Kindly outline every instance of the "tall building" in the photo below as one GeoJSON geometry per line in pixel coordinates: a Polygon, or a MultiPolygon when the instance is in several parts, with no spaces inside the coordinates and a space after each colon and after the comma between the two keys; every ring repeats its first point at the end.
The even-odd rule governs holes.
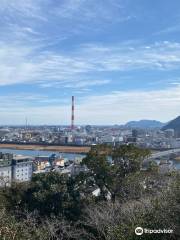
{"type": "Polygon", "coordinates": [[[0,187],[10,186],[12,182],[21,182],[30,181],[32,177],[33,168],[33,162],[31,158],[29,157],[18,155],[13,156],[13,154],[5,153],[0,153],[0,187]]]}
{"type": "Polygon", "coordinates": [[[12,175],[13,181],[20,182],[30,181],[32,177],[33,168],[32,167],[33,160],[29,157],[17,155],[18,156],[13,157],[12,164],[12,175]]]}

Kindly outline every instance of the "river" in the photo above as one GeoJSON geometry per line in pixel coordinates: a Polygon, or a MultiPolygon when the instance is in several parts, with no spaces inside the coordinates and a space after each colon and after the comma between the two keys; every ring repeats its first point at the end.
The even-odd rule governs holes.
{"type": "MultiPolygon", "coordinates": [[[[10,153],[18,155],[33,156],[31,157],[40,156],[51,156],[49,155],[56,153],[54,154],[58,154],[58,152],[49,151],[39,150],[20,150],[12,149],[0,148],[0,152],[6,153],[10,153]]],[[[69,160],[73,160],[77,157],[85,156],[85,154],[83,155],[84,154],[68,153],[59,153],[62,157],[67,159],[69,160]]],[[[175,168],[179,170],[180,170],[180,161],[172,160],[172,163],[175,168]]]]}
{"type": "Polygon", "coordinates": [[[51,151],[37,150],[20,150],[12,149],[0,148],[0,152],[6,153],[10,153],[18,155],[33,156],[31,157],[40,156],[50,156],[52,154],[58,154],[62,156],[64,158],[66,158],[70,160],[74,160],[77,157],[86,156],[82,154],[70,153],[60,153],[51,151]]]}

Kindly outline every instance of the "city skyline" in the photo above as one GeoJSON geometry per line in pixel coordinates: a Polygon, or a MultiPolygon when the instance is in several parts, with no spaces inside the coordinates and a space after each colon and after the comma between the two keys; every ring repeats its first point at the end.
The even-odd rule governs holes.
{"type": "Polygon", "coordinates": [[[68,0],[64,1],[36,0],[14,0],[8,1],[0,0],[0,12],[1,16],[0,23],[0,87],[1,115],[0,124],[24,124],[26,116],[31,124],[70,124],[71,114],[71,96],[75,96],[76,111],[75,124],[91,124],[98,125],[123,124],[131,120],[152,119],[167,122],[179,115],[180,101],[180,34],[180,19],[179,10],[180,4],[178,0],[164,2],[163,0],[154,1],[132,0],[121,1],[117,0],[68,0]]]}

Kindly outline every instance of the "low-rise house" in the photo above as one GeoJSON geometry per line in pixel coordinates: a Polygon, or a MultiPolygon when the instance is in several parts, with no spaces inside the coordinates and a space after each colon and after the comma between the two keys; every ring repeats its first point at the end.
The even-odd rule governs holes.
{"type": "Polygon", "coordinates": [[[64,167],[65,162],[63,158],[59,159],[54,160],[53,165],[54,166],[64,167]]]}
{"type": "Polygon", "coordinates": [[[48,156],[38,156],[35,158],[34,165],[34,170],[37,171],[43,170],[48,167],[50,167],[50,163],[49,158],[48,156]]]}
{"type": "Polygon", "coordinates": [[[87,167],[85,165],[77,164],[73,163],[72,165],[71,163],[71,175],[74,176],[78,175],[80,172],[88,172],[89,171],[87,167]]]}

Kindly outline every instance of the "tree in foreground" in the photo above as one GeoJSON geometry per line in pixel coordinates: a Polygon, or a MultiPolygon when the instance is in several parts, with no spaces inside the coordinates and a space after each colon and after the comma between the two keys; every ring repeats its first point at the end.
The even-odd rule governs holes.
{"type": "Polygon", "coordinates": [[[87,165],[97,185],[100,189],[102,199],[106,200],[109,195],[113,201],[115,201],[116,197],[124,192],[123,186],[124,180],[131,176],[140,172],[141,167],[143,160],[149,156],[150,151],[145,149],[141,149],[132,145],[125,145],[113,148],[108,146],[106,150],[104,144],[103,147],[99,146],[92,148],[83,161],[83,163],[87,165]]]}
{"type": "Polygon", "coordinates": [[[0,191],[1,208],[0,213],[0,228],[2,231],[4,239],[9,239],[10,233],[14,233],[14,240],[23,240],[27,239],[48,240],[74,240],[78,239],[87,240],[109,240],[160,239],[178,239],[179,219],[180,214],[179,203],[180,196],[179,185],[179,174],[175,173],[163,175],[160,175],[157,170],[157,166],[152,165],[144,172],[141,168],[143,160],[150,154],[147,150],[140,149],[134,146],[109,147],[104,145],[93,147],[82,162],[90,168],[88,172],[81,173],[75,177],[67,177],[55,172],[43,174],[34,175],[30,183],[22,184],[13,184],[10,188],[6,187],[0,191]],[[137,226],[153,229],[162,229],[166,228],[173,229],[176,234],[172,235],[144,235],[137,238],[134,231],[137,226]],[[94,198],[91,191],[97,187],[100,189],[100,196],[94,198]]]}

